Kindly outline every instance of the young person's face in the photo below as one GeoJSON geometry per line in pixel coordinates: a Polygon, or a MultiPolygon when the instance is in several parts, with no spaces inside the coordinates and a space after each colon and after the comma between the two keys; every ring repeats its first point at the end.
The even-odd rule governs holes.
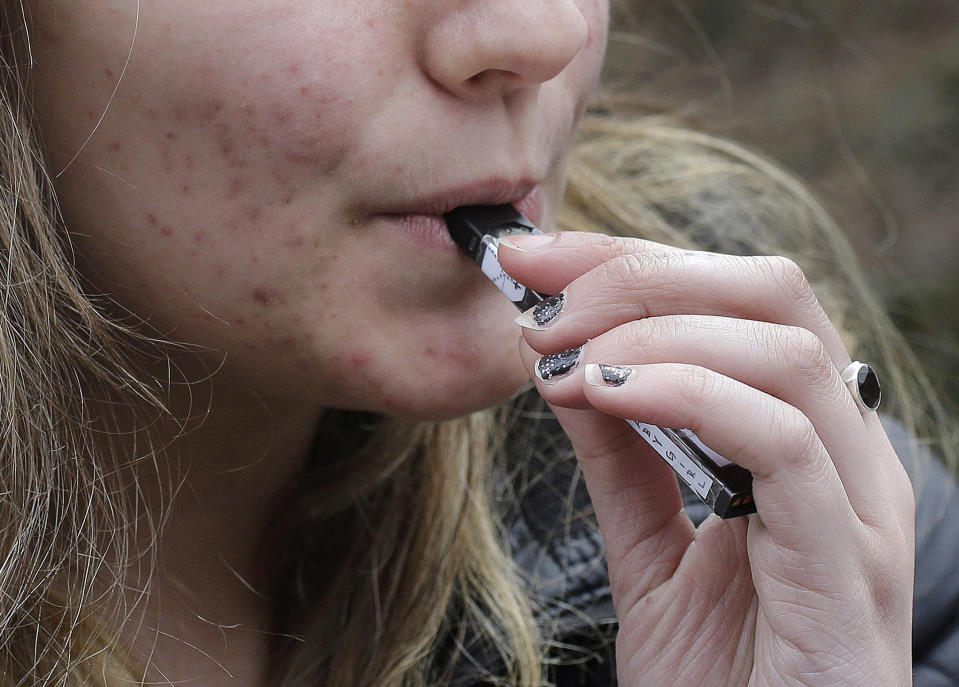
{"type": "Polygon", "coordinates": [[[605,43],[608,0],[138,0],[27,0],[33,67],[29,76],[51,165],[64,215],[87,273],[97,286],[174,339],[208,347],[212,366],[225,358],[224,379],[268,396],[426,417],[455,415],[501,400],[523,382],[512,307],[446,238],[437,214],[460,204],[515,202],[544,228],[550,228],[560,199],[572,131],[598,75],[605,43]]]}

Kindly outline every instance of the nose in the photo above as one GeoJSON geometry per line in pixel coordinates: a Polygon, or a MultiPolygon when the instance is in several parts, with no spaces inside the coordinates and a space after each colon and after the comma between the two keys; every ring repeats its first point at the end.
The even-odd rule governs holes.
{"type": "Polygon", "coordinates": [[[421,54],[422,68],[429,78],[445,90],[460,98],[489,98],[502,96],[514,90],[548,81],[561,73],[584,47],[588,37],[588,23],[576,0],[478,0],[465,3],[450,2],[447,10],[428,28],[424,48],[421,54]]]}

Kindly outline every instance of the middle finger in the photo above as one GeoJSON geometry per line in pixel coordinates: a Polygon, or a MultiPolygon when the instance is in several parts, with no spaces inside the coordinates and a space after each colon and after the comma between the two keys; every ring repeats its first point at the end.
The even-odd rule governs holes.
{"type": "Polygon", "coordinates": [[[818,337],[836,367],[842,369],[849,361],[849,356],[839,335],[824,312],[803,273],[790,259],[776,257],[740,257],[698,252],[675,252],[619,255],[591,269],[570,283],[558,297],[520,316],[516,321],[526,329],[525,336],[530,346],[542,353],[550,353],[581,343],[628,321],[663,315],[701,314],[748,319],[799,327],[811,331],[818,337]]]}

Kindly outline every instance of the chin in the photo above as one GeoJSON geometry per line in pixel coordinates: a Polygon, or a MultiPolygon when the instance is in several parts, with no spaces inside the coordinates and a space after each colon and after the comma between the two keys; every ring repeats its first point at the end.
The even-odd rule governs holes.
{"type": "Polygon", "coordinates": [[[432,375],[428,378],[420,376],[401,388],[386,390],[376,410],[390,416],[419,421],[438,421],[456,418],[499,405],[507,401],[528,385],[530,380],[516,355],[515,363],[505,368],[501,365],[465,379],[461,369],[450,375],[432,375]]]}

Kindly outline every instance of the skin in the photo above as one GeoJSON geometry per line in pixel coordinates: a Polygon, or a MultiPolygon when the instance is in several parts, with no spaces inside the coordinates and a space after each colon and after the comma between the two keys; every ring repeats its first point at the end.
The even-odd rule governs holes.
{"type": "MultiPolygon", "coordinates": [[[[517,279],[548,293],[568,287],[568,306],[549,328],[524,328],[518,354],[512,308],[458,253],[434,234],[403,230],[386,215],[414,212],[439,192],[450,202],[501,202],[521,197],[549,229],[562,192],[570,135],[599,73],[608,12],[603,0],[361,0],[192,2],[173,0],[38,0],[26,3],[31,19],[32,93],[64,214],[88,278],[166,335],[202,348],[177,360],[207,420],[170,448],[190,470],[162,541],[163,573],[156,587],[174,602],[151,604],[133,644],[155,663],[151,681],[262,685],[270,606],[246,584],[256,566],[255,542],[270,502],[304,459],[315,419],[325,406],[365,409],[416,418],[452,417],[503,400],[526,380],[539,356],[590,340],[583,361],[634,365],[631,381],[619,388],[591,385],[580,368],[549,384],[537,382],[576,446],[609,549],[610,573],[622,628],[617,645],[621,684],[908,684],[913,493],[874,415],[863,418],[837,379],[850,357],[793,265],[776,259],[738,260],[702,254],[692,257],[655,244],[565,233],[545,247],[504,248],[503,263],[517,279]],[[753,471],[759,515],[729,523],[710,520],[697,531],[682,513],[674,477],[619,417],[694,428],[710,445],[753,471]],[[870,482],[851,478],[865,463],[870,482]]],[[[191,394],[179,388],[174,409],[187,410],[191,394]]]]}
{"type": "Polygon", "coordinates": [[[563,311],[544,327],[533,327],[527,315],[521,354],[532,372],[541,356],[585,343],[579,365],[566,375],[536,381],[575,446],[607,546],[614,601],[621,626],[616,645],[620,684],[831,685],[911,685],[910,627],[912,602],[914,501],[910,482],[875,413],[862,414],[839,376],[850,356],[795,262],[778,257],[739,258],[677,250],[643,241],[567,233],[529,240],[517,236],[500,249],[501,262],[515,278],[546,293],[567,292],[563,311]],[[726,522],[712,517],[695,530],[684,511],[673,471],[621,418],[636,418],[665,427],[689,427],[713,449],[751,471],[758,514],[726,522]],[[621,387],[604,383],[596,364],[624,365],[633,371],[621,387]]]}
{"type": "Polygon", "coordinates": [[[449,244],[441,245],[385,226],[376,216],[405,209],[423,196],[492,181],[518,190],[475,190],[463,198],[512,200],[536,183],[548,227],[562,191],[565,159],[573,127],[596,80],[605,42],[606,9],[599,0],[563,0],[547,8],[534,3],[482,2],[463,7],[437,2],[290,3],[278,0],[209,3],[141,1],[125,0],[32,3],[34,67],[30,76],[53,171],[68,170],[57,180],[60,199],[91,278],[166,335],[214,350],[206,359],[212,369],[222,364],[238,389],[254,388],[269,399],[374,410],[425,418],[456,416],[502,399],[522,382],[521,367],[497,365],[496,381],[478,388],[464,372],[513,355],[516,335],[505,318],[508,308],[449,244]]]}
{"type": "MultiPolygon", "coordinates": [[[[457,416],[504,400],[526,381],[510,307],[451,243],[398,228],[380,215],[417,210],[424,197],[460,192],[442,202],[504,202],[534,191],[527,202],[549,228],[561,194],[572,130],[598,77],[606,36],[607,8],[601,0],[447,2],[234,0],[198,3],[191,0],[38,0],[25,2],[33,64],[26,73],[58,196],[82,269],[91,282],[166,336],[199,348],[176,358],[171,404],[176,415],[193,417],[189,434],[171,438],[159,483],[181,484],[159,544],[162,567],[143,617],[134,617],[126,634],[138,658],[152,661],[151,683],[262,684],[273,608],[259,588],[259,538],[275,500],[307,456],[317,417],[326,406],[361,409],[427,419],[457,416]]],[[[148,468],[138,481],[148,501],[159,511],[165,496],[148,468]]]]}

